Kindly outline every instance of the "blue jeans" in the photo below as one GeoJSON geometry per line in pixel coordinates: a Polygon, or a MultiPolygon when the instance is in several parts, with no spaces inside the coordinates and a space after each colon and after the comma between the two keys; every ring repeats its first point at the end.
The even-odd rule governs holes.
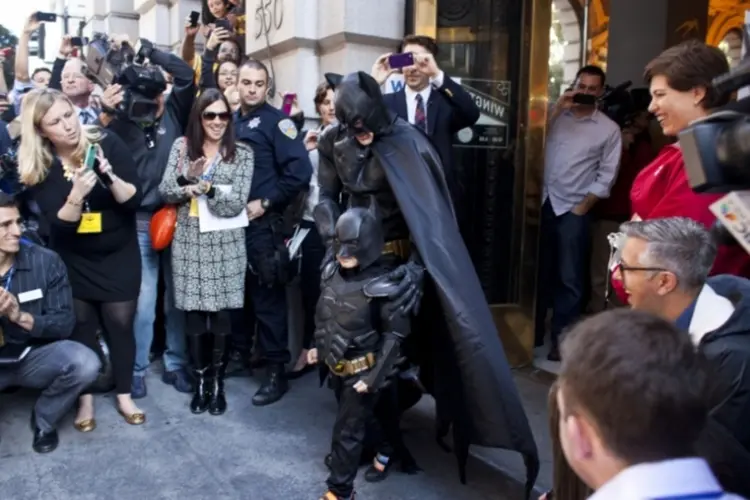
{"type": "Polygon", "coordinates": [[[547,310],[551,305],[553,312],[551,326],[551,340],[553,345],[557,345],[559,334],[578,320],[583,308],[590,243],[590,218],[588,214],[580,216],[568,211],[558,216],[554,212],[548,199],[542,207],[542,218],[540,231],[539,264],[537,288],[536,321],[536,342],[538,346],[543,341],[545,321],[547,310]]]}
{"type": "Polygon", "coordinates": [[[147,231],[138,231],[138,238],[142,262],[142,276],[141,285],[134,325],[136,352],[134,368],[134,375],[142,377],[149,365],[149,357],[153,339],[159,276],[162,269],[165,280],[164,312],[166,323],[166,349],[164,353],[164,363],[165,371],[172,371],[185,368],[188,363],[185,329],[185,313],[175,308],[171,263],[171,253],[169,249],[160,253],[154,250],[151,244],[150,236],[147,231]]]}

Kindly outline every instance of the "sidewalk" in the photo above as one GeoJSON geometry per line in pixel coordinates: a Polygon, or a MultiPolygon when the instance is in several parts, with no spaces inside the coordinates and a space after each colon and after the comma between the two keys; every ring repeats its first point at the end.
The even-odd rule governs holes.
{"type": "MultiPolygon", "coordinates": [[[[230,410],[222,417],[190,414],[187,408],[189,397],[163,384],[156,373],[148,374],[149,397],[139,403],[147,413],[147,423],[139,428],[126,425],[113,408],[113,395],[96,397],[98,428],[90,434],[80,434],[72,428],[72,414],[60,425],[60,448],[49,455],[36,455],[31,449],[31,435],[28,422],[33,394],[0,395],[0,488],[3,497],[18,500],[86,500],[147,498],[151,500],[202,500],[210,498],[246,500],[316,500],[323,491],[326,471],[322,461],[328,449],[335,403],[327,389],[318,389],[314,374],[298,380],[283,401],[265,408],[254,408],[249,401],[258,385],[254,378],[230,378],[227,385],[230,410]]],[[[442,451],[435,443],[428,397],[405,418],[406,440],[424,472],[411,477],[394,471],[383,483],[371,484],[358,480],[358,500],[432,500],[462,498],[494,500],[522,498],[521,480],[524,474],[521,460],[510,453],[493,450],[474,450],[474,454],[496,467],[472,457],[468,464],[468,486],[460,485],[454,455],[442,451]]],[[[545,408],[546,386],[525,373],[516,377],[536,435],[543,465],[537,485],[540,491],[549,487],[551,474],[545,408]]]]}

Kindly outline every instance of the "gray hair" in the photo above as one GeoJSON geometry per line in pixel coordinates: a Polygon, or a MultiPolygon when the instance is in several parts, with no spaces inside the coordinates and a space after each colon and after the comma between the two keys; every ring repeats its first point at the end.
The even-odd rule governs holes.
{"type": "Polygon", "coordinates": [[[620,230],[629,238],[637,238],[647,242],[647,249],[639,258],[641,265],[663,269],[672,273],[676,276],[679,288],[687,291],[702,288],[713,265],[717,251],[717,245],[711,233],[701,224],[691,219],[682,216],[642,221],[630,221],[621,225],[620,230]]]}

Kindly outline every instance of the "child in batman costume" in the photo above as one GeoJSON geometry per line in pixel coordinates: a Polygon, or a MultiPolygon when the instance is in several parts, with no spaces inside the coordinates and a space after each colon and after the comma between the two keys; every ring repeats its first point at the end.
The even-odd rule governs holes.
{"type": "MultiPolygon", "coordinates": [[[[318,140],[320,201],[314,212],[316,224],[327,249],[324,266],[335,257],[333,232],[343,199],[348,207],[363,207],[374,198],[388,252],[397,258],[383,279],[393,284],[387,300],[400,305],[403,314],[415,316],[411,332],[402,349],[409,359],[420,366],[419,376],[423,387],[435,397],[440,440],[451,429],[461,482],[466,482],[465,467],[471,444],[514,450],[523,455],[527,470],[526,493],[529,498],[539,469],[538,451],[495,325],[471,259],[460,235],[440,158],[426,135],[393,113],[385,103],[379,85],[370,75],[358,71],[335,81],[335,108],[338,124],[323,131],[318,140]]],[[[400,412],[395,412],[387,422],[379,421],[381,427],[398,426],[400,412]]],[[[402,383],[391,383],[400,400],[402,383]]],[[[381,397],[378,407],[390,398],[381,397]]],[[[373,463],[374,472],[384,469],[373,463]]]]}
{"type": "Polygon", "coordinates": [[[328,490],[321,500],[337,500],[353,498],[353,486],[364,444],[367,425],[373,420],[375,406],[380,390],[390,383],[401,362],[400,345],[410,332],[410,316],[404,313],[399,304],[389,299],[397,285],[388,277],[394,268],[395,255],[383,252],[385,243],[382,227],[374,203],[367,207],[349,208],[336,222],[334,239],[335,259],[328,262],[322,271],[323,286],[316,313],[315,348],[311,349],[307,359],[311,363],[321,363],[330,374],[339,405],[333,432],[329,467],[328,490]]]}

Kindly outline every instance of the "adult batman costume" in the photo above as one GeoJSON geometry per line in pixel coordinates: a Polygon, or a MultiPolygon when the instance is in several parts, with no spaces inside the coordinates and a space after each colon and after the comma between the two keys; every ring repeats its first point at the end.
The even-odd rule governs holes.
{"type": "Polygon", "coordinates": [[[335,108],[339,124],[324,131],[318,141],[320,201],[315,211],[315,219],[324,242],[329,245],[324,265],[334,257],[332,229],[339,215],[339,203],[343,196],[350,207],[363,206],[374,196],[382,222],[385,241],[384,252],[399,256],[402,260],[389,276],[400,288],[392,296],[400,296],[405,311],[415,311],[422,293],[422,279],[424,273],[424,296],[405,352],[421,365],[420,376],[425,387],[435,397],[439,424],[439,439],[444,436],[451,424],[461,480],[465,483],[465,467],[470,444],[514,450],[523,455],[527,470],[526,492],[529,496],[539,470],[538,452],[487,303],[466,248],[460,235],[439,157],[426,135],[388,110],[376,81],[368,74],[360,72],[346,75],[335,87],[335,108]]]}
{"type": "MultiPolygon", "coordinates": [[[[401,261],[398,255],[383,252],[385,244],[382,224],[378,217],[376,203],[367,208],[350,208],[336,222],[335,228],[320,227],[328,233],[335,233],[335,260],[328,262],[323,270],[321,295],[316,312],[315,348],[310,351],[308,362],[321,362],[331,374],[331,384],[336,393],[339,404],[333,432],[329,467],[328,490],[322,500],[340,500],[353,498],[353,486],[365,442],[367,429],[375,416],[376,401],[381,397],[381,391],[398,371],[398,365],[403,362],[400,346],[411,330],[411,316],[402,310],[399,304],[389,298],[399,285],[388,276],[401,261]]],[[[384,429],[389,442],[399,439],[384,429]]],[[[398,419],[383,419],[387,422],[398,423],[398,419]]]]}

